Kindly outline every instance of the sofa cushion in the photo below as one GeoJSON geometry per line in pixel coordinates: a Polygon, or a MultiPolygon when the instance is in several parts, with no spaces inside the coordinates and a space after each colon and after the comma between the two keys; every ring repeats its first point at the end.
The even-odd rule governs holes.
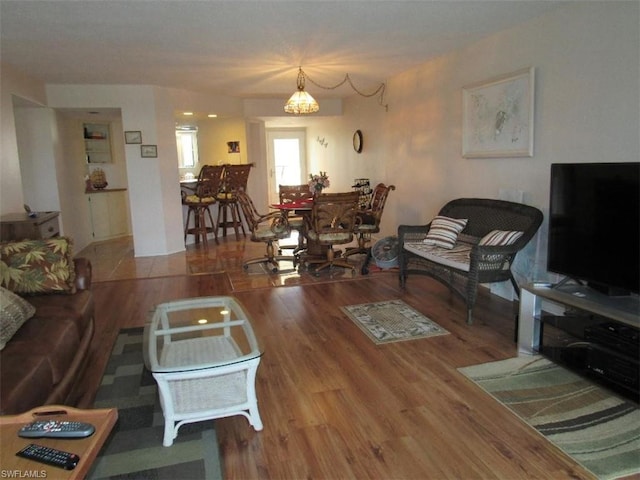
{"type": "Polygon", "coordinates": [[[442,216],[436,216],[432,221],[426,237],[423,242],[428,245],[434,245],[443,248],[452,249],[457,241],[457,237],[467,224],[468,219],[459,219],[442,216]]]}
{"type": "Polygon", "coordinates": [[[68,319],[73,320],[78,328],[79,335],[83,336],[90,321],[94,314],[94,300],[90,291],[79,291],[73,295],[45,295],[29,297],[30,303],[37,308],[35,317],[49,319],[53,321],[60,319],[68,319]]]}
{"type": "Polygon", "coordinates": [[[9,413],[14,414],[26,411],[45,403],[50,393],[53,384],[51,368],[46,355],[35,353],[31,351],[20,351],[8,352],[6,348],[2,353],[2,361],[0,365],[0,375],[3,387],[0,391],[0,413],[5,414],[9,413]]]}
{"type": "Polygon", "coordinates": [[[60,293],[75,293],[75,273],[72,255],[72,240],[66,237],[56,237],[47,239],[27,240],[0,244],[0,283],[13,292],[24,294],[60,293]]]}
{"type": "Polygon", "coordinates": [[[6,344],[27,320],[33,316],[35,312],[35,307],[21,297],[0,286],[0,350],[3,350],[6,344]]]}
{"type": "Polygon", "coordinates": [[[522,236],[524,232],[520,231],[514,231],[492,230],[480,240],[479,245],[486,246],[505,246],[510,245],[514,243],[522,236]]]}
{"type": "Polygon", "coordinates": [[[422,242],[404,242],[404,248],[408,251],[433,262],[459,270],[468,272],[470,269],[470,254],[472,246],[468,244],[459,243],[449,250],[435,245],[429,245],[422,242]]]}
{"type": "MultiPolygon", "coordinates": [[[[53,385],[57,384],[68,370],[76,354],[80,341],[80,335],[76,322],[70,319],[54,319],[38,317],[37,315],[31,319],[20,329],[7,346],[6,351],[9,355],[19,352],[26,356],[36,355],[45,357],[49,364],[53,385]]],[[[5,357],[3,352],[3,363],[5,357]]]]}

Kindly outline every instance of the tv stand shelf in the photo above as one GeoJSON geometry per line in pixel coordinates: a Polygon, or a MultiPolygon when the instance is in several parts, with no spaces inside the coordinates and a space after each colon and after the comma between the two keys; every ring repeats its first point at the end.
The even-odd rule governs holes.
{"type": "Polygon", "coordinates": [[[638,296],[610,297],[584,286],[566,284],[558,287],[533,283],[522,288],[521,294],[518,339],[518,346],[520,354],[533,354],[540,353],[579,372],[602,382],[637,401],[639,397],[639,359],[640,305],[638,296]],[[542,301],[548,301],[565,306],[565,315],[555,315],[542,312],[542,301]]]}

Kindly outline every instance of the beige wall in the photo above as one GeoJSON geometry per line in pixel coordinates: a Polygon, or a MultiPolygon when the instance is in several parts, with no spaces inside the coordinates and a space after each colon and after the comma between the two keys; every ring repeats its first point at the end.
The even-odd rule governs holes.
{"type": "Polygon", "coordinates": [[[3,63],[0,67],[1,78],[0,85],[0,128],[1,132],[0,159],[0,214],[21,211],[24,200],[22,188],[13,103],[15,97],[33,104],[46,105],[45,85],[36,79],[30,78],[3,63]]]}
{"type": "Polygon", "coordinates": [[[199,158],[200,165],[241,164],[247,163],[248,160],[245,121],[241,116],[236,118],[226,119],[221,118],[206,120],[198,122],[198,136],[199,158]],[[227,141],[240,141],[240,153],[228,153],[227,141]]]}
{"type": "MultiPolygon", "coordinates": [[[[385,164],[385,180],[399,187],[390,198],[383,223],[383,234],[393,234],[398,224],[426,223],[446,201],[458,197],[498,197],[514,192],[522,192],[525,203],[535,205],[547,215],[550,165],[555,162],[637,162],[640,158],[640,112],[639,108],[640,36],[638,2],[580,2],[512,29],[498,33],[466,48],[438,58],[415,69],[389,79],[387,91],[389,109],[377,132],[384,137],[384,158],[376,158],[385,164]],[[536,67],[535,134],[535,149],[533,158],[467,159],[461,156],[462,86],[530,66],[536,67]]],[[[537,238],[528,248],[528,254],[519,258],[521,275],[543,279],[546,262],[546,220],[537,238]]],[[[346,108],[349,119],[353,112],[346,108]]]]}
{"type": "Polygon", "coordinates": [[[443,202],[458,195],[497,197],[500,189],[523,190],[526,201],[543,209],[547,207],[549,165],[554,162],[639,161],[639,35],[637,2],[618,2],[614,4],[594,3],[576,4],[521,26],[492,36],[465,49],[440,58],[391,79],[388,88],[390,108],[385,120],[388,155],[387,171],[403,188],[395,217],[397,223],[426,221],[443,202]],[[464,85],[529,66],[536,67],[535,152],[533,158],[466,159],[461,156],[461,90],[464,85]],[[415,202],[414,198],[423,198],[425,202],[415,202]]]}

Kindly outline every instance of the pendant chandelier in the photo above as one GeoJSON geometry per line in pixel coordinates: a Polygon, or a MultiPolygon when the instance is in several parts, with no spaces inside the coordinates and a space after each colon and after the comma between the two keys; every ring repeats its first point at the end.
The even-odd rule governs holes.
{"type": "Polygon", "coordinates": [[[330,90],[336,89],[347,82],[357,94],[364,97],[372,97],[378,95],[379,104],[387,108],[383,102],[383,98],[386,85],[382,82],[373,93],[367,94],[359,91],[355,86],[347,73],[344,79],[334,86],[324,86],[315,82],[306,75],[300,66],[297,81],[297,90],[288,100],[284,107],[284,112],[292,114],[311,114],[319,111],[319,104],[309,93],[305,91],[305,84],[307,79],[316,86],[323,89],[330,90]]]}
{"type": "Polygon", "coordinates": [[[292,114],[309,114],[319,111],[319,104],[308,92],[304,91],[305,83],[305,75],[300,66],[297,81],[297,91],[293,93],[293,94],[284,106],[284,112],[292,114]]]}

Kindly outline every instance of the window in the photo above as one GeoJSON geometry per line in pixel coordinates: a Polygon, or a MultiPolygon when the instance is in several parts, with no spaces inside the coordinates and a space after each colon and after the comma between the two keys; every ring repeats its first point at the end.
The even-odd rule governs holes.
{"type": "Polygon", "coordinates": [[[191,168],[195,167],[198,162],[197,127],[182,127],[176,130],[176,139],[179,162],[179,168],[191,168]]]}

